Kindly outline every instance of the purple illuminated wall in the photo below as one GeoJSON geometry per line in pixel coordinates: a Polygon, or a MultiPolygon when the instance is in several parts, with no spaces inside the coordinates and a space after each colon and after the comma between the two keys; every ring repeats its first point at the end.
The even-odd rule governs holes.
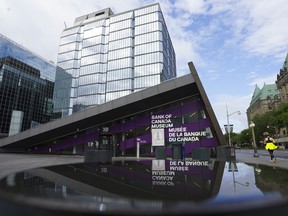
{"type": "MultiPolygon", "coordinates": [[[[106,125],[102,125],[98,127],[93,131],[71,136],[58,141],[49,146],[38,147],[35,151],[43,153],[52,152],[61,152],[79,145],[86,146],[88,142],[94,142],[95,140],[99,140],[99,136],[107,134],[113,137],[118,136],[118,140],[117,143],[111,143],[113,147],[117,144],[120,144],[119,151],[124,152],[129,149],[131,150],[136,149],[138,141],[141,149],[146,149],[146,152],[141,152],[142,156],[148,155],[147,149],[151,149],[152,139],[151,131],[155,128],[162,128],[164,132],[166,152],[168,155],[172,153],[173,145],[178,144],[182,144],[184,148],[184,153],[187,154],[191,153],[194,148],[201,147],[215,147],[219,145],[215,134],[207,134],[204,136],[200,136],[196,139],[191,136],[178,133],[171,133],[171,130],[176,130],[180,128],[190,134],[194,132],[207,132],[207,128],[210,128],[213,133],[213,127],[210,119],[204,116],[200,115],[200,113],[205,111],[205,107],[198,94],[198,96],[191,97],[191,100],[185,99],[185,101],[174,102],[173,104],[163,106],[162,108],[152,109],[136,115],[132,115],[122,120],[115,122],[111,122],[106,125]],[[160,121],[168,121],[168,125],[162,127],[161,123],[152,124],[152,115],[160,118],[163,117],[160,121]],[[105,126],[108,130],[104,132],[100,130],[105,126]],[[134,136],[126,137],[127,132],[132,134],[134,136]],[[177,139],[177,141],[170,141],[172,135],[175,140],[177,139]],[[185,140],[181,141],[184,136],[185,140]]],[[[77,154],[84,154],[78,151],[77,154]]]]}

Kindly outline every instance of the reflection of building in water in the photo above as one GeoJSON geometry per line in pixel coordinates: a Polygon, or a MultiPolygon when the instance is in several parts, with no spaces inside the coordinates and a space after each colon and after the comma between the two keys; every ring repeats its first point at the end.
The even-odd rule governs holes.
{"type": "Polygon", "coordinates": [[[130,207],[133,203],[147,200],[147,206],[151,202],[158,202],[163,204],[167,201],[174,201],[178,202],[183,200],[200,202],[211,199],[218,193],[223,173],[224,166],[224,162],[211,162],[210,166],[198,166],[184,165],[189,168],[185,171],[171,171],[169,167],[174,166],[169,160],[147,160],[143,161],[126,161],[113,162],[113,164],[106,165],[94,163],[88,164],[78,164],[66,166],[57,166],[30,170],[7,177],[10,189],[13,187],[20,188],[23,193],[32,193],[39,196],[47,195],[53,198],[61,197],[72,198],[82,202],[87,198],[92,198],[85,201],[94,201],[107,202],[120,203],[120,199],[130,207]]]}
{"type": "Polygon", "coordinates": [[[256,186],[264,193],[266,193],[274,190],[278,191],[283,195],[288,193],[287,183],[288,181],[288,174],[287,170],[275,167],[272,167],[258,164],[256,165],[252,165],[255,166],[255,174],[256,186]],[[256,169],[258,165],[258,169],[261,169],[260,175],[256,170],[256,169]]]}
{"type": "MultiPolygon", "coordinates": [[[[25,206],[25,213],[30,207],[33,212],[39,208],[56,211],[71,211],[75,213],[84,212],[88,214],[98,213],[103,214],[103,212],[115,215],[139,215],[157,214],[166,215],[178,215],[182,213],[186,215],[210,214],[215,215],[239,213],[248,213],[261,211],[262,215],[269,215],[270,212],[277,212],[279,201],[281,207],[287,205],[287,185],[280,188],[271,188],[277,184],[277,175],[283,172],[287,179],[287,170],[279,168],[270,188],[263,193],[252,183],[247,190],[237,190],[237,194],[233,194],[233,186],[225,180],[231,180],[231,172],[223,172],[225,161],[211,161],[210,166],[190,166],[181,160],[162,160],[151,162],[151,160],[143,160],[133,161],[129,158],[129,161],[115,161],[110,165],[100,163],[74,164],[41,168],[11,174],[0,180],[1,200],[4,194],[8,197],[17,197],[17,199],[10,199],[16,207],[25,206]],[[188,166],[188,170],[171,171],[171,166],[188,166]],[[163,165],[162,161],[165,161],[165,169],[155,170],[151,169],[163,165]],[[219,190],[220,184],[224,185],[224,190],[219,190]],[[269,213],[263,214],[267,209],[269,213]]],[[[242,174],[242,179],[255,179],[252,167],[246,164],[238,163],[239,170],[242,174]]],[[[269,183],[271,178],[266,175],[256,175],[269,183]]],[[[267,165],[269,175],[276,174],[273,167],[267,165]]]]}

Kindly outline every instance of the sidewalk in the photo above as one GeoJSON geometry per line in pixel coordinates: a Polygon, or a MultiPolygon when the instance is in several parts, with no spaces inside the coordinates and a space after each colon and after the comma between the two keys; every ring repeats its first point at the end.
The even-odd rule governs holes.
{"type": "MultiPolygon", "coordinates": [[[[39,155],[31,154],[4,153],[0,153],[0,179],[9,174],[16,172],[35,168],[55,165],[77,163],[84,163],[84,157],[75,155],[47,155],[43,154],[39,155]]],[[[244,153],[236,150],[236,161],[239,162],[259,164],[268,165],[268,166],[277,167],[288,169],[288,159],[277,158],[276,163],[272,163],[269,156],[264,156],[254,157],[253,154],[244,153]]],[[[117,157],[112,160],[133,160],[138,159],[135,157],[117,157]]],[[[153,159],[152,157],[148,159],[153,159]]],[[[142,158],[138,158],[141,160],[142,158]]]]}
{"type": "Polygon", "coordinates": [[[39,155],[33,154],[28,154],[6,153],[0,153],[0,179],[12,173],[24,170],[47,166],[65,164],[77,163],[81,163],[85,162],[83,156],[65,155],[47,155],[43,154],[39,155]]]}
{"type": "Polygon", "coordinates": [[[288,169],[288,159],[278,158],[276,156],[276,162],[271,162],[270,160],[270,156],[263,156],[255,157],[252,155],[247,155],[246,153],[242,153],[236,150],[236,161],[239,162],[250,163],[268,165],[266,166],[278,167],[286,169],[288,169]]]}

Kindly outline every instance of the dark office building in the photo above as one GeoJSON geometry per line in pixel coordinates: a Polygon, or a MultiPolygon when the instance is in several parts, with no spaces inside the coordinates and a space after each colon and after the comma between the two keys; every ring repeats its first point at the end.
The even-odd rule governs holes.
{"type": "Polygon", "coordinates": [[[1,34],[0,35],[0,58],[7,57],[11,57],[16,59],[30,66],[39,70],[40,72],[40,78],[42,79],[46,79],[53,82],[55,81],[55,75],[56,65],[52,62],[45,59],[36,54],[19,44],[15,42],[1,34]]]}
{"type": "Polygon", "coordinates": [[[50,121],[52,106],[53,91],[54,83],[50,81],[41,79],[40,76],[40,71],[16,59],[9,57],[4,58],[0,58],[0,127],[2,136],[5,136],[17,133],[47,122],[50,121]]]}
{"type": "Polygon", "coordinates": [[[50,121],[53,107],[52,105],[56,66],[40,57],[11,40],[0,34],[0,137],[5,137],[9,135],[12,135],[50,121]]]}

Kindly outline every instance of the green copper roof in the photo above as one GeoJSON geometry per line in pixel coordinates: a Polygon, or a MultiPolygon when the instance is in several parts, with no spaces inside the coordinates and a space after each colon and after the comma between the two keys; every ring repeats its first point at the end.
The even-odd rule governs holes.
{"type": "Polygon", "coordinates": [[[283,66],[282,70],[284,70],[284,68],[288,69],[288,53],[287,53],[283,66]]]}
{"type": "Polygon", "coordinates": [[[255,101],[260,100],[267,100],[267,97],[274,99],[274,98],[279,96],[279,90],[277,88],[276,84],[265,84],[264,82],[264,85],[262,89],[260,89],[256,84],[254,91],[250,104],[250,107],[255,101]]]}

